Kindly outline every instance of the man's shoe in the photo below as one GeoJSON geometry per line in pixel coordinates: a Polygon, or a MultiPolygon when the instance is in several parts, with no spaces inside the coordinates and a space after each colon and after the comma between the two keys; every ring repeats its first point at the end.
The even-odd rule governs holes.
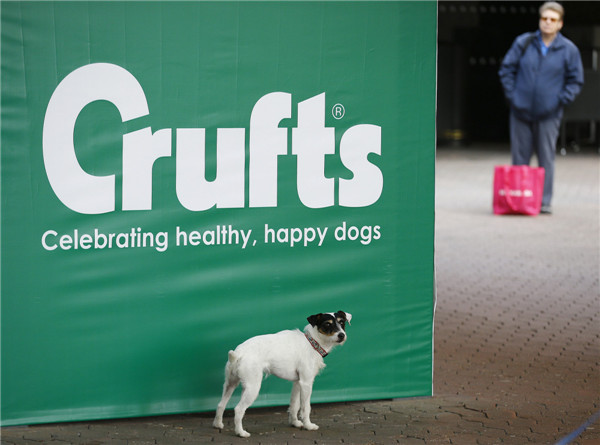
{"type": "Polygon", "coordinates": [[[552,209],[550,205],[542,205],[541,208],[540,213],[543,214],[552,214],[552,209]]]}

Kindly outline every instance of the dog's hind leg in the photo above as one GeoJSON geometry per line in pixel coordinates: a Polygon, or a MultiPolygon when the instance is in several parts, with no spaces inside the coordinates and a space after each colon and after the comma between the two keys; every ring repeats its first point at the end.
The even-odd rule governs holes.
{"type": "Polygon", "coordinates": [[[235,415],[234,424],[235,422],[235,431],[238,436],[247,438],[251,434],[244,430],[242,424],[242,420],[246,411],[256,399],[259,393],[262,381],[262,375],[260,374],[255,378],[249,379],[242,381],[243,390],[240,401],[234,409],[235,415]]]}
{"type": "Polygon", "coordinates": [[[235,357],[230,351],[229,360],[226,365],[225,378],[225,382],[223,388],[223,392],[221,400],[218,405],[213,423],[214,428],[224,429],[223,419],[223,415],[227,405],[233,393],[239,384],[239,379],[237,376],[237,372],[234,366],[235,357]]]}
{"type": "Polygon", "coordinates": [[[289,413],[289,424],[300,429],[303,425],[302,423],[298,418],[298,414],[300,407],[300,389],[299,382],[295,381],[293,385],[288,413],[289,413]]]}

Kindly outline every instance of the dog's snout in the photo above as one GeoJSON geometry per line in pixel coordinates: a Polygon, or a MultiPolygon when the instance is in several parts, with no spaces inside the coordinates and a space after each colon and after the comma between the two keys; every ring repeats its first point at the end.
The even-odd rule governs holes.
{"type": "Polygon", "coordinates": [[[345,334],[342,332],[341,331],[338,335],[338,337],[339,341],[343,341],[345,338],[345,334]]]}

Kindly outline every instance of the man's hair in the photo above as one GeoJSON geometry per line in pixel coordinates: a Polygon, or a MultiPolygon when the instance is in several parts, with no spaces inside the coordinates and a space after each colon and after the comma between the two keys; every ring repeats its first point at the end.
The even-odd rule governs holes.
{"type": "Polygon", "coordinates": [[[545,10],[551,10],[557,12],[560,16],[560,20],[562,20],[564,16],[564,9],[562,5],[557,2],[545,2],[539,9],[539,11],[540,17],[545,10]]]}

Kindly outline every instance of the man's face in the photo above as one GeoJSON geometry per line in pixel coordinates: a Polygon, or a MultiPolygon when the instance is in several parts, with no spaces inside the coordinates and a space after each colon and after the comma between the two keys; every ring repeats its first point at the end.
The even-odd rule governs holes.
{"type": "Polygon", "coordinates": [[[562,27],[563,23],[558,12],[551,10],[544,10],[541,15],[539,28],[543,35],[554,36],[562,27]]]}

